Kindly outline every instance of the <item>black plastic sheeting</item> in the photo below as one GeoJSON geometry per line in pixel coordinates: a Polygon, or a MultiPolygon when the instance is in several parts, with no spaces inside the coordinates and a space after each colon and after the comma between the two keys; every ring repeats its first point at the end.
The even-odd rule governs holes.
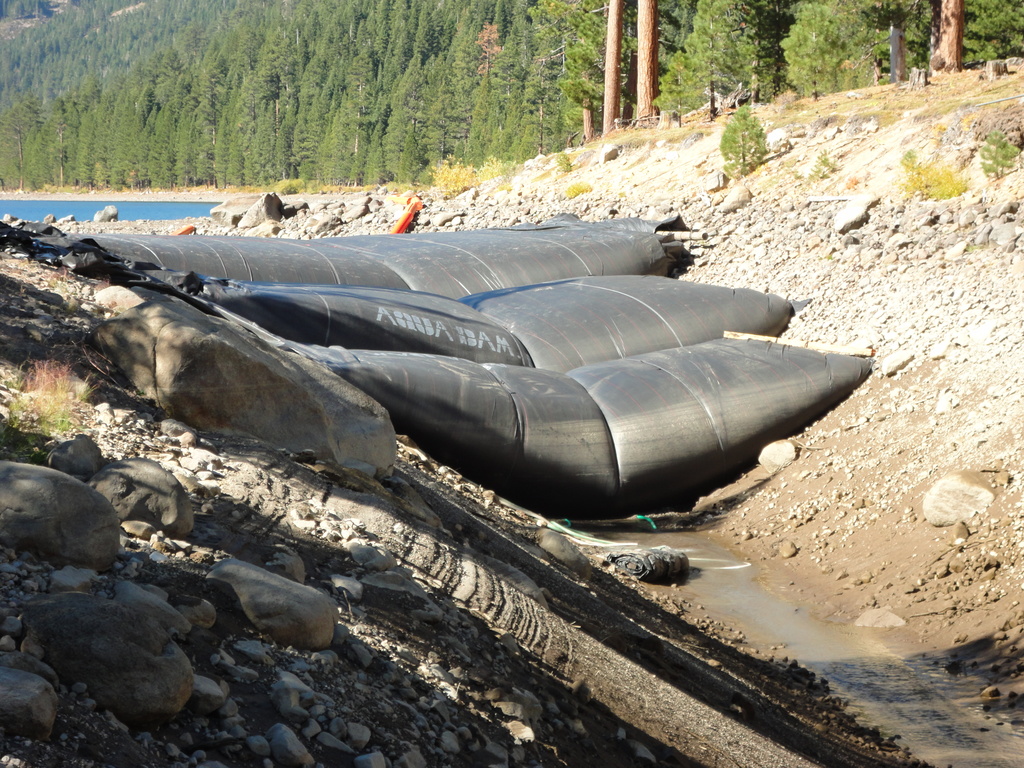
{"type": "Polygon", "coordinates": [[[302,343],[363,349],[420,352],[459,357],[481,363],[508,363],[564,372],[588,364],[720,338],[726,330],[777,336],[785,327],[792,313],[791,304],[780,296],[648,276],[589,277],[477,294],[456,300],[425,293],[381,288],[271,284],[203,278],[191,275],[185,285],[190,292],[218,304],[284,338],[302,343]]]}
{"type": "Polygon", "coordinates": [[[684,551],[667,547],[655,547],[628,551],[612,552],[606,555],[605,562],[612,565],[618,570],[642,581],[653,582],[662,582],[671,580],[682,581],[689,575],[689,559],[684,551]]]}
{"type": "Polygon", "coordinates": [[[492,290],[582,276],[664,274],[670,264],[654,232],[658,223],[624,220],[613,226],[586,225],[576,219],[563,219],[538,227],[404,235],[373,235],[303,240],[234,237],[91,235],[85,240],[134,263],[135,269],[157,269],[192,272],[207,276],[258,282],[371,286],[420,291],[456,298],[492,290]]]}
{"type": "Polygon", "coordinates": [[[381,402],[390,412],[396,429],[413,437],[428,452],[515,501],[561,514],[593,518],[638,511],[667,502],[706,484],[752,459],[766,442],[786,436],[851,392],[871,371],[870,361],[765,342],[723,339],[579,368],[566,373],[501,365],[485,365],[437,356],[306,347],[302,350],[381,402]]]}

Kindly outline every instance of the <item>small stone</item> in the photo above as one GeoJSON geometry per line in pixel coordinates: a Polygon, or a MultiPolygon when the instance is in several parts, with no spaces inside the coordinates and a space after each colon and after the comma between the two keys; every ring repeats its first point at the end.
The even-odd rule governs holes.
{"type": "Polygon", "coordinates": [[[227,695],[221,684],[209,678],[199,675],[194,675],[192,693],[187,705],[192,711],[201,716],[209,715],[219,709],[225,702],[227,695]]]}
{"type": "Polygon", "coordinates": [[[799,550],[795,543],[788,539],[784,539],[779,545],[778,553],[781,558],[786,559],[790,559],[798,554],[799,550]]]}
{"type": "Polygon", "coordinates": [[[775,474],[793,463],[797,457],[797,449],[794,443],[788,440],[780,440],[771,443],[764,447],[758,457],[758,463],[771,474],[775,474]]]}
{"type": "Polygon", "coordinates": [[[1001,697],[1002,695],[1001,691],[995,686],[987,686],[980,693],[981,698],[986,699],[996,699],[1001,697]]]}
{"type": "Polygon", "coordinates": [[[270,756],[271,752],[271,748],[269,743],[265,737],[260,735],[252,735],[245,739],[246,747],[253,753],[259,756],[266,757],[270,756]]]}
{"type": "Polygon", "coordinates": [[[67,592],[88,592],[92,582],[98,575],[95,570],[66,566],[51,573],[50,590],[52,594],[67,592]]]}
{"type": "Polygon", "coordinates": [[[349,754],[354,754],[354,750],[338,738],[327,731],[321,731],[315,736],[315,740],[322,746],[326,748],[340,751],[349,754]]]}
{"type": "Polygon", "coordinates": [[[913,353],[906,351],[898,351],[886,356],[881,362],[879,369],[883,376],[891,377],[906,368],[914,359],[913,353]]]}
{"type": "Polygon", "coordinates": [[[312,765],[315,761],[306,748],[292,730],[281,722],[272,726],[265,735],[266,739],[269,744],[272,757],[275,761],[284,766],[295,766],[312,765]]]}
{"type": "Polygon", "coordinates": [[[348,730],[347,742],[351,747],[357,750],[361,750],[366,747],[370,740],[372,735],[370,728],[360,723],[347,723],[347,732],[348,730]]]}
{"type": "Polygon", "coordinates": [[[387,761],[384,755],[379,752],[375,751],[367,754],[356,757],[353,763],[354,768],[387,768],[387,761]]]}
{"type": "Polygon", "coordinates": [[[934,526],[939,527],[954,525],[958,522],[971,519],[986,509],[995,500],[995,495],[981,472],[959,471],[948,474],[935,483],[926,493],[923,500],[923,513],[926,520],[934,526]]]}

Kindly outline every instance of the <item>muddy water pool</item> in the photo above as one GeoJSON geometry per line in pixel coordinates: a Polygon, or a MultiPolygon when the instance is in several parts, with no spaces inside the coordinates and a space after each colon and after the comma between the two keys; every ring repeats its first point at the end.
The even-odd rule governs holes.
{"type": "Polygon", "coordinates": [[[813,606],[795,604],[775,596],[761,585],[759,567],[743,561],[707,534],[670,532],[650,533],[618,532],[608,538],[649,547],[664,545],[686,550],[694,571],[684,585],[664,588],[679,590],[686,599],[702,606],[711,617],[746,635],[746,644],[763,649],[777,647],[776,657],[788,656],[828,680],[833,694],[842,698],[865,725],[875,726],[886,736],[899,735],[898,742],[919,757],[943,768],[1024,768],[1024,709],[985,712],[978,695],[985,682],[971,675],[953,676],[944,668],[948,658],[937,654],[902,657],[890,649],[885,630],[821,621],[812,616],[813,606]]]}

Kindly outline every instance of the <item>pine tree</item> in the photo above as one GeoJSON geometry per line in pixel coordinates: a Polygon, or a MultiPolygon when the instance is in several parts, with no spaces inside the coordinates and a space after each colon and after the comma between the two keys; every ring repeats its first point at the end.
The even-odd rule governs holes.
{"type": "Polygon", "coordinates": [[[983,171],[989,176],[997,178],[1002,176],[1010,170],[1016,162],[1021,150],[1009,142],[1002,131],[993,131],[986,137],[986,141],[979,151],[983,171]]]}
{"type": "Polygon", "coordinates": [[[840,67],[849,56],[848,43],[849,37],[834,9],[822,3],[811,2],[799,8],[789,35],[782,43],[789,69],[790,80],[804,93],[811,92],[816,100],[821,93],[838,89],[840,67]]]}
{"type": "Polygon", "coordinates": [[[709,116],[712,120],[719,113],[715,95],[719,91],[730,91],[741,83],[749,81],[753,54],[752,42],[747,36],[747,8],[737,0],[698,0],[692,30],[685,42],[685,53],[672,55],[663,83],[667,91],[661,102],[665,107],[679,108],[688,97],[691,104],[694,97],[705,89],[709,97],[709,116]]]}
{"type": "Polygon", "coordinates": [[[727,175],[734,178],[746,176],[763,163],[768,151],[764,129],[749,106],[743,106],[734,113],[729,123],[723,132],[720,144],[720,151],[725,162],[723,168],[727,175]]]}

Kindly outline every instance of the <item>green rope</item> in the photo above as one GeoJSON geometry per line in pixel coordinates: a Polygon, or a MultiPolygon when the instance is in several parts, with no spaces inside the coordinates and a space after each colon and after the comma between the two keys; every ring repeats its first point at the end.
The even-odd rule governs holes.
{"type": "Polygon", "coordinates": [[[648,517],[643,515],[635,515],[635,519],[647,522],[653,530],[657,530],[657,526],[656,526],[655,522],[648,517]]]}

